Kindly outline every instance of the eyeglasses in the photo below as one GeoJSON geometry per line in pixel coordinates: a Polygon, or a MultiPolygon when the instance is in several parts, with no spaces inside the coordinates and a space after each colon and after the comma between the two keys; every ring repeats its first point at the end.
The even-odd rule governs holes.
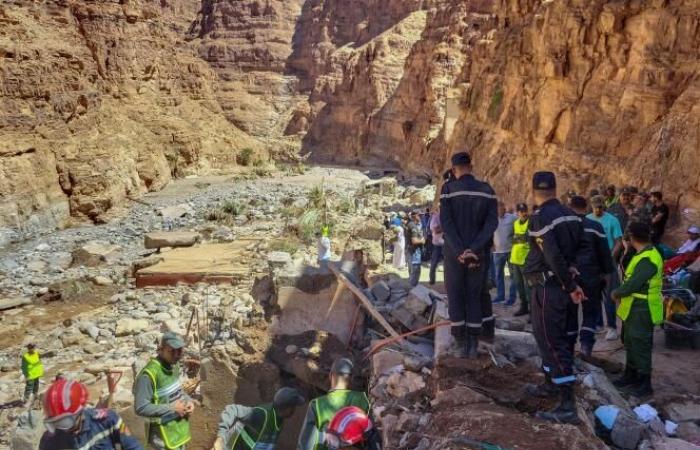
{"type": "Polygon", "coordinates": [[[74,428],[77,422],[79,414],[69,415],[56,420],[47,419],[43,422],[47,430],[51,433],[53,433],[57,430],[66,431],[74,428]]]}

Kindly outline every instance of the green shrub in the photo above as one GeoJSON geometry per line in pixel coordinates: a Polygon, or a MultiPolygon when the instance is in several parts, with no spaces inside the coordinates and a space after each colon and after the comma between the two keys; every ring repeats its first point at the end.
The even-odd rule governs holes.
{"type": "Polygon", "coordinates": [[[226,200],[221,208],[223,212],[231,216],[236,217],[245,212],[245,207],[239,203],[231,200],[226,200]]]}
{"type": "Polygon", "coordinates": [[[246,148],[242,149],[240,153],[236,158],[238,163],[239,164],[243,166],[248,166],[251,164],[253,155],[254,155],[254,150],[251,148],[246,148]]]}
{"type": "Polygon", "coordinates": [[[215,221],[219,222],[226,221],[230,216],[221,209],[212,209],[208,211],[207,211],[205,215],[205,219],[209,221],[215,221]]]}
{"type": "Polygon", "coordinates": [[[259,177],[268,177],[272,175],[272,173],[268,168],[264,167],[256,167],[253,171],[254,174],[259,177]]]}
{"type": "Polygon", "coordinates": [[[321,229],[322,223],[322,211],[318,209],[307,209],[299,218],[297,224],[297,236],[305,242],[310,243],[314,241],[316,233],[321,229]]]}
{"type": "Polygon", "coordinates": [[[312,188],[307,195],[307,203],[309,208],[324,208],[326,205],[326,194],[323,185],[319,185],[312,188]]]}
{"type": "Polygon", "coordinates": [[[345,197],[340,200],[335,209],[340,213],[345,214],[349,214],[355,211],[355,204],[353,199],[345,197]]]}
{"type": "Polygon", "coordinates": [[[274,240],[269,244],[269,251],[277,251],[286,252],[292,255],[296,253],[299,250],[300,244],[298,241],[287,239],[280,239],[274,240]]]}

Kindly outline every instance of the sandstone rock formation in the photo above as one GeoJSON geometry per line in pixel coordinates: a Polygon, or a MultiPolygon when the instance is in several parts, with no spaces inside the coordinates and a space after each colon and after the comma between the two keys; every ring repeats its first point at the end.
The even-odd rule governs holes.
{"type": "Polygon", "coordinates": [[[477,172],[492,182],[500,196],[511,201],[524,199],[530,172],[537,168],[556,170],[564,187],[584,191],[604,183],[635,183],[645,188],[660,187],[681,207],[700,205],[700,179],[696,155],[700,145],[699,124],[700,16],[696,2],[685,0],[639,0],[615,3],[605,0],[367,0],[183,0],[178,2],[57,0],[40,3],[16,0],[0,5],[0,128],[0,242],[27,231],[62,226],[69,214],[97,221],[109,219],[108,210],[143,192],[162,187],[172,177],[232,166],[240,149],[248,147],[282,160],[311,152],[314,161],[400,168],[423,176],[441,172],[451,151],[467,147],[475,156],[477,172]]]}

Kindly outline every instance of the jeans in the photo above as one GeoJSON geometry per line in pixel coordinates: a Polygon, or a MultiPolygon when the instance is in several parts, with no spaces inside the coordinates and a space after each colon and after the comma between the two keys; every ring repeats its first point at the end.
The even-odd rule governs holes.
{"type": "Polygon", "coordinates": [[[436,270],[438,265],[443,258],[443,245],[434,245],[432,251],[431,257],[430,272],[429,276],[430,284],[435,284],[436,278],[436,270]]]}
{"type": "Polygon", "coordinates": [[[411,264],[409,268],[410,273],[409,276],[409,281],[411,286],[417,286],[419,282],[421,273],[421,265],[420,263],[418,264],[411,264]]]}
{"type": "MultiPolygon", "coordinates": [[[[613,271],[610,278],[610,285],[606,287],[603,293],[603,299],[604,309],[607,321],[607,326],[612,329],[617,329],[616,305],[611,296],[612,291],[619,287],[620,283],[617,271],[613,271]]],[[[602,327],[603,323],[602,315],[601,313],[597,324],[602,327]]]]}
{"type": "MultiPolygon", "coordinates": [[[[505,275],[504,270],[506,265],[509,264],[510,253],[493,253],[493,262],[492,266],[495,272],[495,280],[497,291],[495,302],[499,303],[505,301],[505,275]]],[[[516,298],[517,288],[516,283],[510,282],[508,303],[513,304],[516,298]]],[[[512,276],[512,269],[510,269],[511,274],[512,276]]]]}

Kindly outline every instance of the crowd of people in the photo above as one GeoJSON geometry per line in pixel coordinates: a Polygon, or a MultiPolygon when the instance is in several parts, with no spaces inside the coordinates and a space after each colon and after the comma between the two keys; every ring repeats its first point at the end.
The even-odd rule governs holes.
{"type": "Polygon", "coordinates": [[[664,259],[698,249],[700,228],[690,227],[688,240],[675,251],[661,243],[671,214],[660,191],[645,193],[632,186],[607,186],[583,196],[571,191],[558,197],[556,176],[550,172],[536,172],[532,179],[532,209],[525,202],[508,207],[499,200],[490,185],[473,177],[470,154],[463,152],[454,155],[441,192],[439,212],[435,214],[441,235],[452,335],[454,339],[453,355],[464,358],[476,358],[479,340],[490,342],[494,336],[493,304],[514,305],[520,300],[516,316],[529,314],[543,364],[544,384],[530,386],[528,392],[536,396],[560,395],[557,408],[536,414],[544,420],[577,423],[573,386],[576,380],[573,367],[575,345],[580,341],[580,353],[583,358],[591,357],[597,333],[606,330],[606,340],[620,340],[618,318],[622,324],[622,338],[627,357],[625,375],[615,382],[616,386],[642,398],[651,395],[651,357],[654,326],[663,323],[663,300],[661,290],[663,281],[664,259]],[[512,276],[508,293],[505,272],[506,267],[512,276]],[[493,286],[496,290],[495,299],[489,294],[493,286]]]}

